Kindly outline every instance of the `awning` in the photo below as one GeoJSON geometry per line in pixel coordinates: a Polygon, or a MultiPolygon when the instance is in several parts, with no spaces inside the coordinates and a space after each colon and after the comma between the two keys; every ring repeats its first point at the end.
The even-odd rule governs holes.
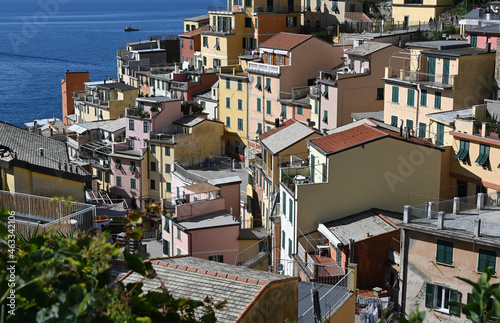
{"type": "Polygon", "coordinates": [[[81,134],[88,130],[88,129],[82,127],[76,124],[69,126],[68,129],[70,131],[75,132],[79,134],[81,134]]]}

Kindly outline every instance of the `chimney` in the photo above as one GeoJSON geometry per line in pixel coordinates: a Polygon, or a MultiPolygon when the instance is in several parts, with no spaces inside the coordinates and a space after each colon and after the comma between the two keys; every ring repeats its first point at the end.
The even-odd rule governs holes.
{"type": "Polygon", "coordinates": [[[279,118],[275,118],[275,126],[277,129],[280,125],[280,121],[279,118]]]}
{"type": "Polygon", "coordinates": [[[36,133],[37,131],[37,127],[38,125],[36,120],[34,121],[33,132],[36,133]]]}
{"type": "Polygon", "coordinates": [[[69,73],[69,70],[66,70],[66,73],[69,73]]]}
{"type": "Polygon", "coordinates": [[[42,156],[43,158],[44,154],[44,149],[43,148],[39,148],[39,152],[40,156],[42,156]]]}
{"type": "Polygon", "coordinates": [[[104,84],[106,84],[106,79],[104,79],[104,84]]]}

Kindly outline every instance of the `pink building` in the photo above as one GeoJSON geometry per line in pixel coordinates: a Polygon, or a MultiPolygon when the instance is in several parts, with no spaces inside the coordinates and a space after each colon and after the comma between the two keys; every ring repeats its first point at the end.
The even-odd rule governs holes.
{"type": "Polygon", "coordinates": [[[221,189],[207,183],[199,183],[183,187],[185,199],[178,202],[175,208],[175,215],[168,215],[163,217],[162,224],[163,252],[165,256],[178,255],[191,255],[198,258],[233,264],[239,251],[239,244],[238,240],[240,224],[225,208],[225,199],[219,195],[221,189]]]}
{"type": "Polygon", "coordinates": [[[468,41],[471,47],[475,47],[484,49],[488,49],[487,46],[490,46],[490,50],[497,50],[497,41],[500,35],[500,24],[492,25],[473,29],[467,30],[468,36],[468,41]],[[491,45],[486,45],[489,43],[491,45]]]}
{"type": "Polygon", "coordinates": [[[201,70],[202,71],[186,72],[172,72],[172,78],[170,82],[170,89],[171,97],[180,99],[182,101],[192,101],[195,94],[202,91],[209,89],[218,81],[216,70],[205,71],[201,70]]]}
{"type": "Polygon", "coordinates": [[[384,109],[384,88],[385,82],[381,80],[384,76],[384,69],[389,63],[389,56],[397,52],[402,48],[386,43],[367,42],[359,46],[346,50],[346,64],[339,68],[321,71],[317,83],[320,87],[320,97],[318,110],[314,119],[319,130],[326,129],[332,129],[352,122],[351,112],[376,112],[384,109]]]}
{"type": "Polygon", "coordinates": [[[249,127],[248,132],[249,138],[255,138],[270,127],[274,127],[276,118],[294,118],[304,112],[304,105],[282,104],[281,100],[292,99],[292,89],[312,84],[318,72],[326,67],[334,67],[342,63],[342,47],[336,47],[329,43],[310,35],[303,35],[287,33],[280,33],[260,44],[260,62],[248,62],[247,71],[249,75],[249,127]]]}

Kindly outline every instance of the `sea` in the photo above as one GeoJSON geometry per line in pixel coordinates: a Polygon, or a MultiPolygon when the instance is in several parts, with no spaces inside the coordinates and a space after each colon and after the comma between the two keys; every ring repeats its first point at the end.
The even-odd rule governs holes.
{"type": "Polygon", "coordinates": [[[183,33],[183,19],[206,14],[209,6],[224,6],[224,1],[191,0],[190,2],[165,0],[1,0],[0,9],[0,121],[23,127],[24,123],[39,119],[51,118],[55,115],[62,119],[61,81],[66,71],[89,71],[91,82],[117,76],[116,59],[117,50],[125,49],[125,43],[148,39],[149,35],[177,35],[183,33]],[[141,30],[134,32],[123,32],[128,25],[141,30]]]}

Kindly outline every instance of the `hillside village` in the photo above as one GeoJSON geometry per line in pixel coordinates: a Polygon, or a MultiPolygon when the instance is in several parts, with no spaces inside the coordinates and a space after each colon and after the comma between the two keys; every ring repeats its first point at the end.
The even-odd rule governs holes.
{"type": "MultiPolygon", "coordinates": [[[[227,302],[227,310],[217,315],[218,321],[283,322],[287,319],[300,322],[375,322],[419,309],[426,311],[426,322],[465,322],[465,313],[448,301],[469,302],[471,288],[456,275],[476,282],[483,270],[491,266],[495,272],[500,243],[500,57],[496,51],[500,34],[500,2],[464,11],[463,15],[445,14],[454,4],[447,0],[397,0],[379,7],[376,15],[367,2],[321,0],[267,0],[237,0],[208,8],[208,14],[184,19],[184,34],[151,36],[148,40],[129,43],[116,53],[117,75],[94,82],[87,71],[67,71],[62,80],[62,120],[55,116],[27,123],[25,130],[0,121],[0,205],[16,212],[16,231],[27,232],[38,226],[43,230],[58,228],[67,232],[105,228],[118,240],[123,229],[120,219],[135,209],[144,210],[151,202],[161,206],[162,214],[147,213],[142,240],[129,243],[128,250],[150,252],[151,260],[173,294],[200,300],[207,295],[227,302]],[[51,197],[71,197],[77,203],[65,208],[51,197]],[[161,244],[157,256],[148,248],[161,244]],[[311,293],[317,295],[317,305],[311,301],[311,293]]],[[[113,269],[118,281],[137,281],[141,278],[117,265],[113,269]]],[[[157,287],[151,279],[149,291],[157,287]]],[[[495,274],[491,283],[500,282],[495,274]]]]}

